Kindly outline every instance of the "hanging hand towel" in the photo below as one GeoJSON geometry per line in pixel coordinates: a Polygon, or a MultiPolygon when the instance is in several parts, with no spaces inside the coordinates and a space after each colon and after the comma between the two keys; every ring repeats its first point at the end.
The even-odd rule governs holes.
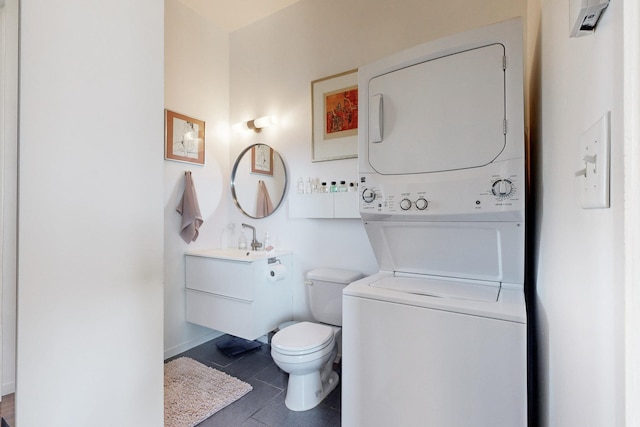
{"type": "Polygon", "coordinates": [[[256,209],[256,217],[261,218],[267,216],[273,212],[274,208],[267,189],[265,184],[261,179],[258,183],[258,191],[256,209]]]}
{"type": "Polygon", "coordinates": [[[176,211],[182,215],[180,234],[184,241],[188,243],[196,240],[199,234],[199,228],[204,222],[201,215],[195,190],[195,187],[192,179],[191,172],[185,172],[185,187],[183,195],[176,209],[176,211]]]}

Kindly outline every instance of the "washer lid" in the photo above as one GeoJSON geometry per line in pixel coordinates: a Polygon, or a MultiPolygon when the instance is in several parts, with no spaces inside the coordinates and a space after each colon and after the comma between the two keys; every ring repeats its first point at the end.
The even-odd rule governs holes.
{"type": "Polygon", "coordinates": [[[491,282],[524,283],[524,227],[522,222],[494,221],[454,222],[417,220],[413,222],[408,216],[406,221],[370,220],[363,222],[381,271],[420,275],[426,275],[430,277],[457,278],[491,282]]]}
{"type": "Polygon", "coordinates": [[[411,294],[427,296],[439,298],[452,298],[491,302],[497,302],[500,291],[500,283],[460,280],[452,280],[431,278],[399,277],[385,277],[370,284],[373,287],[382,288],[411,294]]]}
{"type": "Polygon", "coordinates": [[[287,354],[304,354],[319,350],[329,344],[334,336],[333,328],[320,324],[308,322],[301,322],[290,326],[280,331],[273,336],[271,343],[272,347],[274,347],[280,352],[287,354]]]}

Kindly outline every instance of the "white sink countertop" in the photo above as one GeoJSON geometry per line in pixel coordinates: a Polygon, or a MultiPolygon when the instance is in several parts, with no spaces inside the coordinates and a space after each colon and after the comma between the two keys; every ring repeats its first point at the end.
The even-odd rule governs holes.
{"type": "Polygon", "coordinates": [[[231,248],[224,249],[218,248],[216,249],[211,249],[192,251],[186,252],[186,255],[229,260],[245,262],[253,262],[259,260],[276,257],[282,255],[287,255],[291,253],[291,251],[277,250],[278,251],[266,252],[261,250],[255,251],[245,249],[243,250],[231,248]]]}

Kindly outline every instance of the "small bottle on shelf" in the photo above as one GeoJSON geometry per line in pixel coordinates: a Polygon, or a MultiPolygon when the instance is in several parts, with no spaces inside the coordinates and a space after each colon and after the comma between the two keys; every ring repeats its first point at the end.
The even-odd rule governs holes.
{"type": "Polygon", "coordinates": [[[310,194],[312,191],[311,179],[312,178],[308,177],[304,187],[304,191],[306,194],[310,194]]]}
{"type": "Polygon", "coordinates": [[[269,252],[273,251],[274,248],[272,247],[271,242],[267,231],[265,233],[263,241],[263,248],[265,252],[269,252]]]}

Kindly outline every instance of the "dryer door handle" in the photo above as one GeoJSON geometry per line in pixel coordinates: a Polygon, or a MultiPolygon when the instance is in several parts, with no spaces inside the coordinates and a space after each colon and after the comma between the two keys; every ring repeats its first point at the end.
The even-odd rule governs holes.
{"type": "Polygon", "coordinates": [[[377,143],[382,142],[383,138],[383,98],[382,94],[377,94],[370,97],[369,104],[369,143],[377,143]]]}

